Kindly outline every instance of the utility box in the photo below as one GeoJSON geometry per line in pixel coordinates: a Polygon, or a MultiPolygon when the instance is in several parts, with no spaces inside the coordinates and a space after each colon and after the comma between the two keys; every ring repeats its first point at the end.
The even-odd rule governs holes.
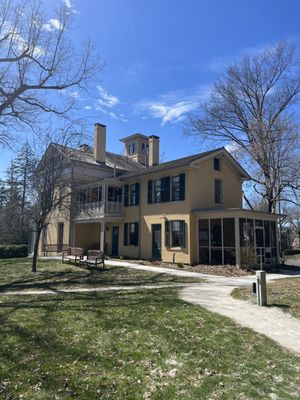
{"type": "Polygon", "coordinates": [[[266,306],[267,304],[267,293],[266,276],[266,272],[261,270],[257,271],[256,272],[256,286],[257,304],[260,306],[266,306]]]}

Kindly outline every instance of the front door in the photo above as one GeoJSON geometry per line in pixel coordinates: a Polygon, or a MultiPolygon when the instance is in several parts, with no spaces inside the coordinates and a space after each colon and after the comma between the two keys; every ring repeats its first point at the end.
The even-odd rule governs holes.
{"type": "Polygon", "coordinates": [[[119,227],[117,226],[113,226],[112,231],[112,256],[117,257],[119,254],[119,227]]]}
{"type": "Polygon", "coordinates": [[[161,224],[153,224],[152,227],[152,258],[155,259],[161,259],[161,224]]]}
{"type": "Polygon", "coordinates": [[[57,241],[57,252],[62,252],[63,248],[64,224],[63,222],[59,222],[58,224],[57,241]]]}

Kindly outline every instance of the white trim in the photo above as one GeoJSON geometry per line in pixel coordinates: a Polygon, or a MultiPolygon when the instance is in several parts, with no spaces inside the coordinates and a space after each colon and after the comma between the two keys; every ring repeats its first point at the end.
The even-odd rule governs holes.
{"type": "Polygon", "coordinates": [[[234,218],[235,226],[235,250],[236,262],[236,266],[239,267],[241,266],[240,247],[240,239],[239,220],[239,216],[236,215],[234,218]]]}

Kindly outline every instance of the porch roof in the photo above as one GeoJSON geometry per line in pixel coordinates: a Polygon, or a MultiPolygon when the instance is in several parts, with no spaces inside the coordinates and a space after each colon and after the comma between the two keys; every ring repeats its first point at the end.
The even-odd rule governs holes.
{"type": "Polygon", "coordinates": [[[275,221],[279,218],[285,217],[285,215],[276,213],[270,213],[240,208],[198,208],[192,210],[192,213],[202,217],[211,217],[209,218],[218,217],[232,217],[237,216],[243,218],[247,218],[271,220],[275,221]]]}

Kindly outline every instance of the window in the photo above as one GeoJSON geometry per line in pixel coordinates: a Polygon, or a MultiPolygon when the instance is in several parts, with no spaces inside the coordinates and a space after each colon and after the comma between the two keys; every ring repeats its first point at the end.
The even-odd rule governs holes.
{"type": "Polygon", "coordinates": [[[145,153],[145,143],[142,143],[141,145],[141,149],[142,153],[145,153]]]}
{"type": "Polygon", "coordinates": [[[146,155],[149,155],[149,144],[147,144],[146,147],[146,155]]]}
{"type": "Polygon", "coordinates": [[[222,204],[222,181],[218,179],[216,179],[215,182],[215,203],[218,204],[222,204]]]}
{"type": "Polygon", "coordinates": [[[130,185],[130,204],[131,206],[135,206],[139,205],[139,183],[135,183],[135,184],[130,185]]]}
{"type": "Polygon", "coordinates": [[[176,220],[172,221],[166,221],[165,224],[165,243],[166,247],[185,247],[185,221],[181,220],[176,220]]]}
{"type": "Polygon", "coordinates": [[[92,188],[91,189],[91,200],[92,204],[93,202],[97,202],[101,201],[102,189],[102,187],[94,187],[92,188]]]}
{"type": "Polygon", "coordinates": [[[154,181],[154,203],[161,203],[162,199],[161,181],[160,179],[159,179],[154,181]]]}
{"type": "Polygon", "coordinates": [[[160,179],[153,181],[152,180],[148,181],[148,204],[175,201],[180,201],[185,200],[185,173],[177,176],[172,177],[164,177],[160,179]]]}
{"type": "Polygon", "coordinates": [[[130,245],[137,246],[138,246],[138,223],[125,223],[124,226],[124,246],[130,245]]]}
{"type": "Polygon", "coordinates": [[[221,170],[221,162],[220,158],[215,157],[214,160],[214,170],[219,171],[221,170]]]}
{"type": "Polygon", "coordinates": [[[180,174],[180,175],[172,177],[172,201],[177,201],[184,200],[185,198],[185,174],[180,174]]]}
{"type": "Polygon", "coordinates": [[[139,183],[134,183],[136,184],[126,185],[125,184],[124,191],[124,206],[126,207],[131,206],[135,206],[139,205],[139,197],[140,187],[139,183]]]}
{"type": "Polygon", "coordinates": [[[132,143],[132,154],[135,154],[135,143],[132,143]]]}

